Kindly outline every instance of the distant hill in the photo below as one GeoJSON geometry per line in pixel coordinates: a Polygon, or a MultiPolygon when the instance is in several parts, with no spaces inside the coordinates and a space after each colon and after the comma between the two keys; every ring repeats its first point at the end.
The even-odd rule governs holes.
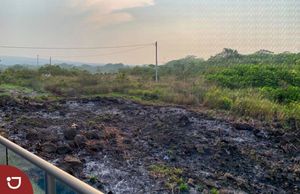
{"type": "MultiPolygon", "coordinates": [[[[115,73],[119,71],[121,69],[129,68],[129,66],[121,63],[114,64],[110,63],[109,64],[97,63],[91,63],[77,62],[71,61],[55,60],[51,63],[60,66],[61,68],[70,69],[74,68],[88,71],[92,73],[115,73]]],[[[48,65],[50,63],[49,59],[45,59],[41,58],[39,60],[39,65],[37,65],[37,59],[35,58],[22,57],[8,56],[0,56],[0,70],[2,70],[15,65],[21,65],[27,68],[31,69],[40,67],[44,65],[48,65]]]]}
{"type": "MultiPolygon", "coordinates": [[[[0,63],[1,65],[10,66],[18,64],[21,65],[36,65],[37,63],[37,59],[35,58],[22,57],[10,56],[0,56],[0,63]]],[[[41,65],[49,63],[49,60],[41,59],[39,59],[41,65]]]]}
{"type": "Polygon", "coordinates": [[[64,63],[60,64],[56,64],[62,68],[66,69],[70,69],[77,68],[75,69],[85,70],[91,73],[115,73],[119,72],[119,70],[128,68],[130,67],[129,65],[125,65],[121,63],[113,64],[111,63],[103,65],[90,65],[88,64],[76,65],[64,63]]]}
{"type": "MultiPolygon", "coordinates": [[[[0,56],[0,64],[8,66],[19,64],[20,65],[37,65],[37,58],[24,57],[12,56],[0,56]]],[[[55,64],[61,64],[63,63],[75,65],[81,65],[85,64],[92,65],[106,65],[103,63],[87,63],[75,61],[56,60],[53,60],[52,63],[55,64]]],[[[39,58],[39,65],[43,65],[48,64],[50,63],[49,59],[39,58]]]]}

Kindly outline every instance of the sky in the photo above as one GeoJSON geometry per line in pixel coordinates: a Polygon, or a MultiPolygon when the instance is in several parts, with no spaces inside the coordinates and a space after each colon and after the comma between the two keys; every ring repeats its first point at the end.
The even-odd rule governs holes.
{"type": "Polygon", "coordinates": [[[133,48],[103,49],[95,50],[33,50],[0,48],[0,56],[17,56],[34,57],[38,54],[42,58],[49,58],[73,61],[78,61],[100,63],[113,63],[122,62],[126,64],[150,64],[155,62],[155,49],[153,43],[158,40],[159,64],[189,55],[194,55],[205,59],[220,52],[224,48],[233,48],[244,54],[251,53],[261,49],[271,50],[277,53],[286,51],[295,52],[300,52],[300,0],[295,0],[0,0],[0,45],[13,46],[56,47],[94,47],[143,44],[149,44],[148,46],[133,48]]]}

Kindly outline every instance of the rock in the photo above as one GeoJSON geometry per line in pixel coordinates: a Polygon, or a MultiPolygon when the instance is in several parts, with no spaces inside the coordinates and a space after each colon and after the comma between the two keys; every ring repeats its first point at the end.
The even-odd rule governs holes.
{"type": "Polygon", "coordinates": [[[0,128],[0,135],[3,137],[7,138],[8,136],[7,132],[5,130],[0,128]]]}
{"type": "Polygon", "coordinates": [[[35,138],[39,140],[41,140],[39,141],[46,142],[55,141],[57,138],[56,133],[52,130],[54,129],[48,128],[46,129],[40,129],[38,132],[38,137],[35,138]]]}
{"type": "Polygon", "coordinates": [[[73,175],[76,174],[80,173],[81,169],[82,171],[83,165],[83,164],[80,159],[76,157],[71,155],[67,155],[63,160],[62,164],[60,166],[62,169],[69,173],[73,175]]]}
{"type": "Polygon", "coordinates": [[[194,186],[195,184],[195,180],[191,178],[189,178],[187,182],[190,186],[194,186]]]}
{"type": "Polygon", "coordinates": [[[234,126],[237,130],[243,130],[250,131],[254,130],[254,127],[246,123],[235,123],[234,126]]]}
{"type": "Polygon", "coordinates": [[[87,138],[84,136],[79,134],[75,136],[74,141],[75,145],[79,147],[83,147],[87,141],[87,138]]]}
{"type": "Polygon", "coordinates": [[[39,139],[38,138],[38,132],[36,130],[32,129],[28,131],[26,135],[26,139],[30,141],[35,140],[39,139]]]}
{"type": "Polygon", "coordinates": [[[237,177],[229,173],[225,173],[224,176],[226,179],[235,181],[236,182],[238,186],[243,186],[247,184],[246,180],[242,179],[244,178],[238,177],[237,177]]]}
{"type": "Polygon", "coordinates": [[[182,116],[179,120],[179,125],[182,127],[184,127],[190,124],[191,123],[189,119],[185,114],[184,116],[182,116]]]}
{"type": "Polygon", "coordinates": [[[77,130],[74,128],[68,128],[63,131],[63,132],[65,139],[69,140],[73,140],[77,134],[77,130]]]}
{"type": "Polygon", "coordinates": [[[41,145],[41,148],[43,152],[50,153],[55,153],[57,149],[56,145],[52,143],[45,143],[41,145]]]}
{"type": "Polygon", "coordinates": [[[72,129],[77,129],[78,127],[79,126],[75,123],[74,122],[71,126],[72,129]]]}
{"type": "Polygon", "coordinates": [[[212,181],[214,180],[202,178],[201,181],[202,183],[209,187],[218,188],[218,184],[217,186],[216,182],[212,181]]]}
{"type": "Polygon", "coordinates": [[[86,148],[91,151],[93,152],[97,152],[102,150],[103,148],[103,147],[100,141],[92,140],[90,140],[86,142],[86,148]]]}
{"type": "Polygon", "coordinates": [[[230,179],[235,180],[234,176],[230,173],[225,173],[224,176],[226,179],[230,179]]]}
{"type": "Polygon", "coordinates": [[[266,132],[262,130],[256,129],[254,129],[253,132],[256,137],[261,138],[268,138],[268,136],[266,132]]]}
{"type": "Polygon", "coordinates": [[[250,131],[255,130],[253,129],[255,128],[250,125],[246,123],[234,123],[233,126],[234,127],[238,130],[245,130],[250,131]]]}
{"type": "Polygon", "coordinates": [[[69,145],[65,144],[62,144],[58,146],[57,149],[57,153],[60,154],[66,154],[71,152],[72,151],[69,145]]]}
{"type": "Polygon", "coordinates": [[[96,130],[89,130],[91,131],[87,131],[85,134],[86,138],[91,140],[92,139],[97,139],[95,140],[101,139],[102,136],[103,138],[103,135],[100,131],[96,130]]]}
{"type": "Polygon", "coordinates": [[[105,188],[103,183],[99,182],[98,181],[95,185],[96,188],[100,190],[104,190],[104,188],[105,188]]]}
{"type": "Polygon", "coordinates": [[[70,164],[77,166],[78,165],[82,165],[82,163],[80,159],[76,157],[71,155],[67,155],[66,157],[65,155],[64,162],[70,164]]]}

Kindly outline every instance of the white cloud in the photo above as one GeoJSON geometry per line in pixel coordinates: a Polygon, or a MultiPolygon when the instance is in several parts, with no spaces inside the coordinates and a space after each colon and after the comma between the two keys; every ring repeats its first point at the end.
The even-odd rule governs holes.
{"type": "Polygon", "coordinates": [[[96,24],[100,26],[117,23],[129,21],[133,20],[134,18],[126,9],[142,7],[154,5],[154,0],[69,0],[70,4],[74,11],[78,11],[86,14],[88,21],[92,22],[96,22],[96,24]]]}

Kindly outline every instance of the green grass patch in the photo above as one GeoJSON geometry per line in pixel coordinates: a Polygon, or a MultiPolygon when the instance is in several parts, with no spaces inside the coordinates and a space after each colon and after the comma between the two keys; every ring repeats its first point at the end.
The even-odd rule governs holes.
{"type": "Polygon", "coordinates": [[[11,90],[18,91],[22,92],[27,93],[33,92],[34,91],[30,88],[20,86],[16,85],[8,84],[0,84],[0,90],[7,91],[11,90]]]}
{"type": "Polygon", "coordinates": [[[183,170],[179,168],[167,166],[168,165],[158,164],[154,164],[156,165],[151,165],[149,168],[150,174],[155,177],[159,177],[165,179],[165,186],[170,189],[177,189],[181,191],[185,191],[188,190],[188,187],[186,183],[183,179],[182,177],[183,175],[183,170]]]}

